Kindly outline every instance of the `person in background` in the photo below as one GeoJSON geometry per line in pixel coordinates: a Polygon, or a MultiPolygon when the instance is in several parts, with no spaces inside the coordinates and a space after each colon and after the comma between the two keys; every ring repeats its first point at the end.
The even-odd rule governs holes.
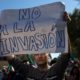
{"type": "Polygon", "coordinates": [[[55,59],[52,59],[50,63],[48,64],[53,65],[57,62],[57,58],[53,58],[55,59]]]}
{"type": "Polygon", "coordinates": [[[2,80],[3,76],[3,73],[1,69],[0,71],[0,80],[2,80]]]}
{"type": "Polygon", "coordinates": [[[71,69],[70,76],[71,80],[79,80],[79,67],[77,66],[73,66],[72,71],[71,69]]]}
{"type": "Polygon", "coordinates": [[[7,80],[8,78],[8,67],[7,66],[3,66],[2,72],[3,74],[2,80],[7,80]]]}
{"type": "Polygon", "coordinates": [[[79,67],[75,65],[73,66],[72,67],[72,68],[66,76],[65,74],[65,80],[79,80],[79,75],[80,75],[79,71],[79,67]]]}
{"type": "Polygon", "coordinates": [[[12,59],[11,57],[9,58],[8,56],[8,60],[9,62],[15,69],[17,71],[20,73],[22,73],[20,74],[24,76],[24,80],[30,80],[28,79],[39,80],[62,80],[64,73],[68,63],[70,56],[70,54],[68,53],[62,54],[59,58],[57,62],[56,62],[54,66],[49,66],[48,61],[48,53],[43,53],[41,54],[34,54],[33,57],[37,65],[37,67],[34,67],[28,64],[29,65],[25,64],[24,64],[14,57],[12,55],[12,59]]]}

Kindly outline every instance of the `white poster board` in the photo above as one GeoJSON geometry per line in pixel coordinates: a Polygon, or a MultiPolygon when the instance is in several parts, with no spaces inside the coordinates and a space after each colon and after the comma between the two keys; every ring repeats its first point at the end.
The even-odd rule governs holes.
{"type": "Polygon", "coordinates": [[[65,6],[61,3],[60,2],[56,2],[56,3],[49,4],[36,7],[24,9],[12,9],[4,10],[0,12],[1,13],[0,16],[0,31],[1,37],[0,41],[1,39],[0,48],[0,56],[2,56],[12,54],[28,54],[41,53],[48,52],[46,53],[59,52],[67,52],[68,50],[68,41],[67,28],[66,23],[62,20],[62,16],[65,10],[65,6]]]}

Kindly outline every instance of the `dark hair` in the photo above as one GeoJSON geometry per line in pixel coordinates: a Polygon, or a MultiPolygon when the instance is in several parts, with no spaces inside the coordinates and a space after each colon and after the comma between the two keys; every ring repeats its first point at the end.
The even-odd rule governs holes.
{"type": "Polygon", "coordinates": [[[79,80],[79,73],[80,75],[79,71],[79,67],[75,66],[73,66],[72,71],[71,69],[70,75],[74,76],[75,74],[76,76],[75,80],[79,80]],[[76,73],[75,71],[76,69],[76,73]]]}
{"type": "Polygon", "coordinates": [[[55,58],[51,60],[50,65],[52,65],[57,62],[57,58],[55,58]]]}

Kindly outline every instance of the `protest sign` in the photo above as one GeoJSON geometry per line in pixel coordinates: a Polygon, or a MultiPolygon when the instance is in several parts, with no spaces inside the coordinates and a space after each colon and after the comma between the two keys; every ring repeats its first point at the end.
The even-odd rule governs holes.
{"type": "Polygon", "coordinates": [[[66,23],[62,20],[62,16],[65,10],[65,6],[60,2],[55,2],[57,3],[48,4],[36,7],[23,9],[10,9],[1,11],[0,18],[0,32],[1,36],[0,41],[0,56],[2,56],[12,54],[28,54],[33,53],[31,54],[37,53],[41,53],[48,52],[46,53],[57,52],[67,52],[68,50],[68,43],[67,28],[66,23]]]}

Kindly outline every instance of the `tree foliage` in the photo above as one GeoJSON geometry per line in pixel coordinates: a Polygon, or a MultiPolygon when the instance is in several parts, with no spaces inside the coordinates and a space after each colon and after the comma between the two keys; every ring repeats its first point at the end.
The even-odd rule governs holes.
{"type": "Polygon", "coordinates": [[[73,48],[78,52],[80,52],[80,48],[79,50],[80,46],[80,10],[79,9],[75,9],[73,13],[71,15],[70,13],[71,21],[72,22],[68,22],[68,31],[71,43],[73,48]]]}

